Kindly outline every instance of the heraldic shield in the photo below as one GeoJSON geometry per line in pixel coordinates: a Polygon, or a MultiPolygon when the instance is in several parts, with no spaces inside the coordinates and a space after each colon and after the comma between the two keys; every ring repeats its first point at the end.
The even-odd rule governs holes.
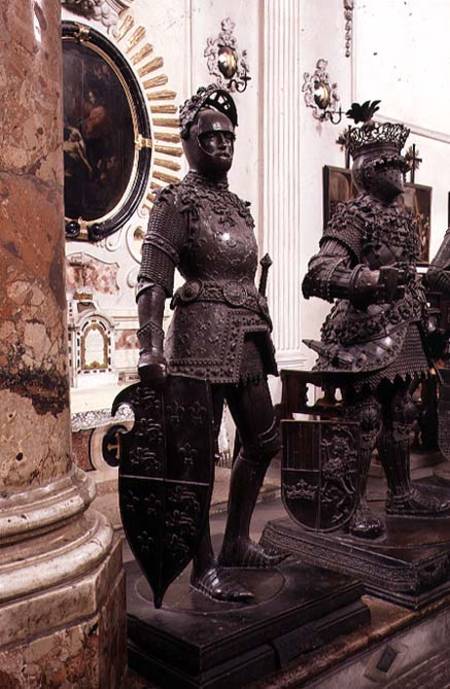
{"type": "Polygon", "coordinates": [[[439,388],[438,417],[438,441],[440,450],[447,459],[450,460],[450,369],[440,369],[439,371],[441,380],[439,388]]]}
{"type": "Polygon", "coordinates": [[[287,511],[295,522],[308,529],[319,531],[333,531],[342,527],[349,521],[357,506],[359,498],[359,465],[358,461],[359,441],[359,423],[340,421],[310,421],[288,420],[282,422],[283,450],[282,479],[282,498],[287,511]]]}
{"type": "Polygon", "coordinates": [[[153,591],[155,607],[160,607],[168,586],[185,568],[197,550],[208,514],[212,488],[214,454],[212,405],[209,385],[203,380],[169,375],[160,386],[140,382],[121,391],[114,400],[112,414],[123,404],[129,405],[134,412],[135,422],[131,432],[121,436],[119,474],[119,494],[120,508],[125,534],[135,557],[153,591]]]}

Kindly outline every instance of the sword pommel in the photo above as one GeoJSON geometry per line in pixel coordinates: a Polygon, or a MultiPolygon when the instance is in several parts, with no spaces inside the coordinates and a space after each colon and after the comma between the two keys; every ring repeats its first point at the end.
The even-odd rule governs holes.
{"type": "Polygon", "coordinates": [[[267,281],[269,269],[273,262],[269,254],[267,252],[260,261],[261,271],[259,286],[259,292],[262,296],[266,296],[267,281]]]}

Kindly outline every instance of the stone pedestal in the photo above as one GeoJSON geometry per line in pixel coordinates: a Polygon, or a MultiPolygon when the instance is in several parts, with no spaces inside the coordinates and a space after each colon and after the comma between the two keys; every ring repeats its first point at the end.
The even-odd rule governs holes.
{"type": "Polygon", "coordinates": [[[71,450],[64,259],[62,168],[62,117],[61,106],[62,72],[59,2],[20,0],[6,5],[0,17],[1,84],[4,104],[1,110],[0,189],[0,547],[0,687],[7,689],[67,688],[88,689],[119,687],[125,664],[124,623],[124,591],[120,549],[105,518],[88,508],[96,493],[92,483],[72,463],[71,450]]]}
{"type": "MultiPolygon", "coordinates": [[[[361,580],[367,592],[412,609],[420,609],[450,592],[450,518],[412,518],[386,517],[386,532],[378,539],[369,540],[354,537],[342,530],[331,532],[318,532],[307,529],[287,518],[269,521],[264,530],[261,541],[265,547],[275,547],[299,557],[303,562],[338,572],[361,580]]],[[[438,487],[429,486],[428,490],[444,500],[448,492],[438,487]]]]}
{"type": "Polygon", "coordinates": [[[367,607],[360,599],[362,588],[359,583],[344,576],[309,567],[289,559],[273,570],[235,570],[232,574],[254,593],[255,599],[251,604],[212,601],[189,588],[189,572],[184,572],[169,589],[162,608],[155,610],[151,591],[137,564],[133,562],[127,565],[128,647],[131,667],[160,686],[169,689],[222,689],[238,687],[287,667],[300,656],[306,655],[342,634],[347,634],[368,624],[370,617],[367,607]]]}

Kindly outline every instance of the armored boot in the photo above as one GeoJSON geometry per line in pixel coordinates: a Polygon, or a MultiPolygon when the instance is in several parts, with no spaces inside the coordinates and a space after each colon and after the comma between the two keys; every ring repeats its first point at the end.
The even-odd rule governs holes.
{"type": "Polygon", "coordinates": [[[353,536],[368,539],[376,538],[384,533],[385,527],[382,519],[371,511],[367,503],[366,494],[368,476],[372,455],[372,450],[365,450],[360,453],[359,461],[360,465],[360,494],[359,503],[349,523],[348,528],[349,533],[353,536]]]}
{"type": "Polygon", "coordinates": [[[260,545],[252,541],[249,536],[250,525],[251,519],[258,495],[264,479],[265,474],[274,453],[261,457],[259,462],[246,458],[243,450],[241,450],[234,464],[231,477],[228,507],[228,517],[222,549],[219,558],[219,564],[226,567],[259,568],[269,568],[275,566],[284,559],[285,555],[271,551],[267,551],[260,545]]]}
{"type": "Polygon", "coordinates": [[[360,439],[359,464],[360,478],[359,503],[348,525],[349,533],[357,537],[369,539],[378,538],[384,531],[384,522],[369,509],[366,498],[367,483],[371,460],[381,426],[381,405],[372,394],[352,403],[348,405],[346,416],[350,419],[358,419],[360,426],[360,439]]]}
{"type": "Polygon", "coordinates": [[[414,485],[411,480],[410,469],[410,453],[409,438],[399,439],[393,430],[382,433],[379,445],[379,453],[388,484],[388,491],[386,501],[386,514],[394,516],[417,516],[430,517],[450,514],[450,503],[437,497],[414,485]]]}
{"type": "Polygon", "coordinates": [[[449,512],[450,506],[448,502],[434,496],[425,490],[417,487],[411,482],[410,463],[410,435],[413,423],[417,417],[417,408],[409,392],[408,386],[404,385],[397,390],[391,402],[390,414],[386,419],[378,447],[380,458],[386,477],[388,485],[388,490],[386,502],[386,513],[390,515],[403,516],[438,516],[449,512]]]}
{"type": "Polygon", "coordinates": [[[210,533],[209,520],[205,527],[201,543],[193,561],[193,565],[190,584],[192,588],[198,591],[207,597],[217,601],[234,602],[240,602],[244,603],[252,600],[255,596],[244,587],[227,571],[222,567],[218,565],[214,557],[211,541],[210,533]]]}

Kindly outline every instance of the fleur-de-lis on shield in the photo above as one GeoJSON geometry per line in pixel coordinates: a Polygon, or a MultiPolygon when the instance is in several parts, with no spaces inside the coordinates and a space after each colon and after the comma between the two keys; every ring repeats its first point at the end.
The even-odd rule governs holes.
{"type": "Polygon", "coordinates": [[[203,420],[206,412],[207,412],[206,408],[197,400],[196,400],[189,409],[192,422],[196,424],[200,424],[203,420]]]}
{"type": "Polygon", "coordinates": [[[198,455],[198,450],[192,447],[192,446],[188,441],[185,445],[179,448],[179,453],[182,459],[185,466],[188,467],[192,467],[198,455]]]}
{"type": "Polygon", "coordinates": [[[145,530],[144,530],[139,533],[136,539],[139,544],[140,552],[144,554],[149,554],[150,550],[154,543],[153,537],[145,530]]]}
{"type": "Polygon", "coordinates": [[[185,407],[179,401],[175,400],[168,408],[168,417],[173,424],[178,424],[180,423],[185,412],[185,407]]]}

